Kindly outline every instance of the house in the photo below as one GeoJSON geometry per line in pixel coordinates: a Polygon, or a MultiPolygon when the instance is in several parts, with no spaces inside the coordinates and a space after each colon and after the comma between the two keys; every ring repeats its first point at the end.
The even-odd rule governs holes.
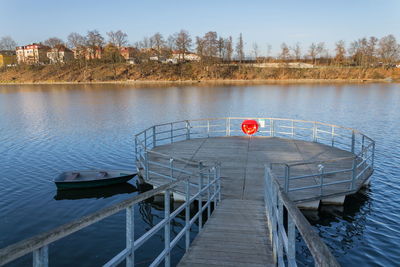
{"type": "Polygon", "coordinates": [[[10,51],[6,50],[4,51],[0,51],[0,67],[5,67],[11,65],[18,63],[17,62],[15,51],[10,51]]]}
{"type": "Polygon", "coordinates": [[[175,61],[183,60],[188,61],[200,61],[201,59],[201,57],[194,53],[189,52],[183,53],[181,52],[183,51],[172,51],[172,60],[175,61]]]}
{"type": "Polygon", "coordinates": [[[101,59],[103,55],[103,48],[101,47],[80,47],[72,50],[73,54],[75,59],[84,58],[87,60],[97,59],[101,59]]]}
{"type": "Polygon", "coordinates": [[[67,48],[63,45],[57,45],[57,46],[51,49],[47,52],[47,56],[49,59],[51,64],[61,63],[65,63],[74,59],[74,55],[73,51],[67,48]]]}
{"type": "Polygon", "coordinates": [[[139,50],[133,47],[120,47],[120,53],[123,58],[128,61],[129,60],[131,60],[137,57],[137,55],[139,52],[139,50]]]}
{"type": "Polygon", "coordinates": [[[51,49],[47,46],[45,46],[41,44],[34,43],[29,45],[24,46],[20,46],[16,48],[16,52],[17,60],[18,64],[44,64],[49,62],[49,60],[47,56],[47,52],[51,49]]]}

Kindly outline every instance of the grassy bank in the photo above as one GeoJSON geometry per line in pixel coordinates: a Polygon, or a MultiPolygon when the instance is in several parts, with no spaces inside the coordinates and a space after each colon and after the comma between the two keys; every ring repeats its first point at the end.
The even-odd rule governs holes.
{"type": "Polygon", "coordinates": [[[294,82],[298,81],[303,82],[344,81],[348,82],[367,81],[381,81],[389,78],[395,81],[400,81],[400,69],[368,68],[360,68],[326,67],[307,69],[275,68],[258,68],[249,66],[231,65],[204,65],[200,63],[187,63],[175,65],[170,65],[154,63],[149,63],[136,65],[116,64],[108,64],[96,62],[89,62],[85,64],[74,63],[62,65],[28,66],[20,66],[0,70],[0,83],[66,83],[107,82],[141,82],[146,83],[169,82],[183,82],[187,83],[200,82],[239,82],[243,81],[266,82],[294,82]]]}

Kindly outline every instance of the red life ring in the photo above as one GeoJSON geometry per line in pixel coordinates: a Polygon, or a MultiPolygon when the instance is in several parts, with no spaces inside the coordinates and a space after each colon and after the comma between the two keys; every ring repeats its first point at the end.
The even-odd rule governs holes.
{"type": "Polygon", "coordinates": [[[257,121],[253,120],[244,120],[242,123],[241,127],[243,132],[248,135],[252,135],[256,133],[258,131],[259,125],[257,121]]]}

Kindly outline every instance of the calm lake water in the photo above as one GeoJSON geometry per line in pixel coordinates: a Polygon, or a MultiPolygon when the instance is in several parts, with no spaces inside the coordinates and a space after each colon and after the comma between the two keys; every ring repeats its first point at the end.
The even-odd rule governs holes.
{"type": "MultiPolygon", "coordinates": [[[[376,140],[376,152],[375,171],[370,188],[350,198],[341,209],[324,208],[308,217],[343,266],[349,266],[361,263],[365,266],[394,266],[400,264],[400,182],[399,178],[400,154],[400,84],[325,85],[282,85],[195,87],[134,87],[130,85],[46,85],[0,86],[0,248],[50,229],[137,194],[134,180],[130,184],[106,190],[92,190],[84,193],[58,194],[51,180],[61,171],[71,169],[102,168],[134,169],[134,149],[133,134],[153,124],[178,120],[210,117],[249,116],[290,118],[320,121],[355,128],[376,140]]],[[[72,266],[77,260],[82,261],[81,266],[97,266],[103,264],[125,247],[125,214],[122,212],[61,240],[50,246],[50,264],[57,266],[72,266]]],[[[137,207],[136,220],[138,235],[163,218],[163,209],[154,203],[144,203],[137,207]]],[[[162,250],[163,236],[161,232],[137,253],[137,261],[146,267],[154,254],[162,250]]],[[[22,266],[31,265],[31,255],[14,262],[9,266],[22,266]]],[[[310,256],[299,247],[298,252],[304,265],[308,264],[310,256]]],[[[183,246],[173,251],[173,263],[177,262],[184,251],[183,246]]],[[[174,225],[177,232],[184,221],[178,218],[174,225]]]]}

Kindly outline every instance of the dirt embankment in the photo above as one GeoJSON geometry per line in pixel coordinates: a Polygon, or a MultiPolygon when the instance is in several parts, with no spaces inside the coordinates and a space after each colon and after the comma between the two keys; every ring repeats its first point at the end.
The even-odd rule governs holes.
{"type": "Polygon", "coordinates": [[[294,80],[319,81],[327,80],[334,81],[353,81],[386,80],[400,81],[400,69],[368,68],[361,68],[325,67],[305,69],[285,68],[259,68],[250,66],[230,65],[204,65],[200,63],[189,63],[174,65],[151,63],[135,65],[98,63],[90,62],[83,64],[74,63],[61,65],[29,66],[20,66],[0,70],[0,83],[13,83],[90,82],[147,81],[210,81],[217,80],[236,81],[240,80],[255,81],[281,81],[285,80],[296,81],[294,80]]]}

